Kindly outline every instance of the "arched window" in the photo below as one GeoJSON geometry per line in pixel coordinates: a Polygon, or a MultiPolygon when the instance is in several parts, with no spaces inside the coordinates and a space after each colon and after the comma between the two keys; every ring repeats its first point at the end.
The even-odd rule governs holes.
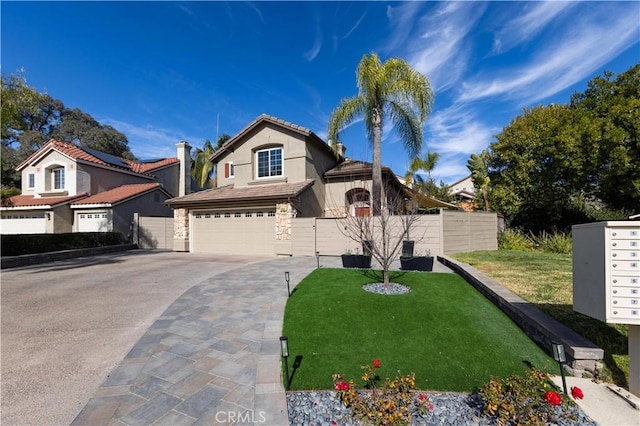
{"type": "Polygon", "coordinates": [[[370,203],[371,197],[369,191],[363,188],[355,188],[348,191],[345,195],[346,200],[347,208],[349,215],[358,217],[365,216],[370,216],[371,209],[370,208],[370,203]]]}

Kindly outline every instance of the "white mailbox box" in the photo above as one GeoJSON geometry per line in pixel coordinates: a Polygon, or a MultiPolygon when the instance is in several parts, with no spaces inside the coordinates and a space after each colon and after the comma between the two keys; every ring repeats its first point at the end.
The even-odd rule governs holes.
{"type": "Polygon", "coordinates": [[[608,323],[616,323],[640,325],[640,223],[631,221],[618,221],[614,222],[601,222],[572,226],[573,248],[573,310],[608,323]]]}
{"type": "Polygon", "coordinates": [[[629,391],[640,397],[640,221],[608,221],[572,226],[573,254],[573,310],[608,323],[628,324],[629,360],[629,391]]]}

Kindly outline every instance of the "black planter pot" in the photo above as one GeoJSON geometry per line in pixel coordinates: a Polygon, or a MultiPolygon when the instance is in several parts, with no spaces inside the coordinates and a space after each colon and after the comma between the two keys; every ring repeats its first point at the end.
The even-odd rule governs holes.
{"type": "Polygon", "coordinates": [[[413,257],[414,253],[414,241],[410,240],[404,240],[403,243],[402,248],[402,252],[401,257],[413,257]]]}
{"type": "Polygon", "coordinates": [[[357,268],[366,269],[371,267],[371,256],[359,255],[351,255],[345,254],[341,256],[342,260],[343,267],[348,268],[357,268]]]}
{"type": "Polygon", "coordinates": [[[415,257],[400,257],[402,271],[403,270],[424,271],[433,271],[434,256],[417,256],[415,257]]]}

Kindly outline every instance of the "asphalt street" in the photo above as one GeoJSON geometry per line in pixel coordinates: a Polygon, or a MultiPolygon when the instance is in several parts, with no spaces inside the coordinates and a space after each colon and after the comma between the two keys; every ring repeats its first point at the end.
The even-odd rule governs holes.
{"type": "Polygon", "coordinates": [[[200,255],[189,253],[142,251],[130,251],[120,253],[68,260],[42,265],[3,270],[0,276],[1,284],[1,425],[65,425],[70,423],[110,373],[167,307],[191,287],[210,277],[265,258],[200,255]]]}

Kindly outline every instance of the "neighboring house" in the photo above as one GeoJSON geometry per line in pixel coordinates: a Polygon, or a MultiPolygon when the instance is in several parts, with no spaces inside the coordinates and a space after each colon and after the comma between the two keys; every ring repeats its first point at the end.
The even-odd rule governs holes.
{"type": "Polygon", "coordinates": [[[189,192],[186,182],[191,182],[185,176],[190,164],[186,164],[190,147],[184,142],[177,144],[179,157],[140,161],[129,160],[72,144],[51,139],[40,149],[30,156],[16,168],[22,175],[22,194],[5,200],[0,208],[1,215],[0,230],[1,234],[17,234],[118,231],[128,236],[134,212],[142,215],[172,217],[172,211],[164,204],[166,200],[189,192]]]}
{"type": "Polygon", "coordinates": [[[470,175],[456,182],[449,186],[449,190],[450,194],[454,195],[460,207],[466,211],[475,211],[477,207],[475,189],[471,175],[470,175]]]}
{"type": "MultiPolygon", "coordinates": [[[[167,204],[175,209],[175,250],[208,253],[232,254],[291,255],[291,222],[294,217],[341,217],[345,215],[370,215],[371,164],[346,160],[343,154],[336,154],[328,144],[310,130],[264,113],[230,139],[210,159],[218,166],[217,187],[168,200],[167,204]]],[[[398,209],[390,202],[397,193],[409,197],[409,189],[403,186],[388,168],[383,168],[383,175],[387,196],[384,202],[386,208],[398,209]]]]}

